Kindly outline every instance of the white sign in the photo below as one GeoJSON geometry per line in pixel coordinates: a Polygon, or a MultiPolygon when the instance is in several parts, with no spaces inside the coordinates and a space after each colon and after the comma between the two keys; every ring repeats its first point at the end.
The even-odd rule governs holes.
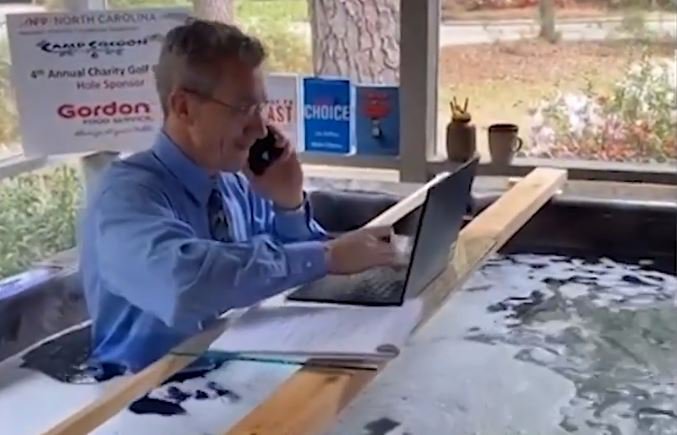
{"type": "Polygon", "coordinates": [[[163,115],[154,85],[153,70],[158,58],[164,35],[172,28],[185,22],[190,13],[187,9],[140,9],[123,11],[96,11],[81,13],[40,13],[8,15],[7,24],[12,62],[12,74],[17,100],[24,153],[31,156],[111,150],[118,151],[133,151],[149,147],[162,120],[163,115]]]}
{"type": "Polygon", "coordinates": [[[299,110],[300,93],[299,78],[296,74],[268,74],[266,77],[266,88],[268,104],[266,115],[266,120],[279,128],[288,139],[290,143],[300,150],[303,148],[303,141],[299,133],[299,110]]]}

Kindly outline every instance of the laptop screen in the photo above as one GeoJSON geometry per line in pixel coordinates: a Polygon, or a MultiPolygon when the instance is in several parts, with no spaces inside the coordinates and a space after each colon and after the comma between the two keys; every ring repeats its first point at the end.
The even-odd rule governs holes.
{"type": "Polygon", "coordinates": [[[420,228],[413,251],[408,273],[405,292],[407,298],[416,296],[435,278],[444,271],[449,262],[451,249],[456,241],[466,213],[477,163],[475,160],[463,166],[449,176],[430,188],[427,199],[424,205],[419,222],[420,228]]]}

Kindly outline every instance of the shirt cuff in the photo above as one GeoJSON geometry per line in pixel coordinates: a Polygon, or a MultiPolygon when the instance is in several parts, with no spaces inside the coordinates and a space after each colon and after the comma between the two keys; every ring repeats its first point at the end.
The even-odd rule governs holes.
{"type": "Polygon", "coordinates": [[[308,239],[312,234],[310,223],[312,220],[312,213],[310,204],[304,192],[304,201],[297,209],[285,209],[274,205],[274,228],[276,233],[282,238],[288,240],[301,240],[308,239]]]}
{"type": "Polygon", "coordinates": [[[293,286],[319,279],[327,275],[328,270],[326,250],[326,246],[324,242],[316,241],[302,242],[292,243],[284,245],[284,249],[287,257],[288,272],[290,277],[294,281],[293,286]]]}

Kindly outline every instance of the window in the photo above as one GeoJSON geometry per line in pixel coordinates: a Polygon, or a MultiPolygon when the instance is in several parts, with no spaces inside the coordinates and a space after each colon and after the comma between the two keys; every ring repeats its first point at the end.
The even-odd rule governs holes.
{"type": "MultiPolygon", "coordinates": [[[[36,169],[36,165],[22,159],[22,153],[18,114],[11,78],[11,62],[6,27],[3,21],[0,42],[0,280],[24,271],[36,262],[75,246],[75,224],[77,211],[81,200],[81,174],[73,163],[36,169]]],[[[45,10],[43,6],[26,4],[12,6],[13,13],[45,10]]]]}
{"type": "Polygon", "coordinates": [[[542,0],[544,5],[554,3],[554,27],[540,26],[549,19],[539,20],[538,0],[519,2],[524,7],[511,9],[509,0],[470,0],[466,2],[442,0],[442,19],[440,37],[440,71],[439,154],[446,155],[444,130],[450,118],[449,102],[455,97],[463,104],[468,99],[470,112],[477,129],[478,148],[485,161],[490,159],[488,127],[496,123],[512,123],[518,126],[523,145],[517,156],[528,157],[653,165],[675,164],[677,160],[677,144],[674,133],[677,120],[677,101],[675,96],[677,53],[675,3],[666,1],[625,0],[620,2],[542,0]]]}
{"type": "Polygon", "coordinates": [[[20,142],[19,121],[13,87],[11,79],[11,61],[6,25],[2,23],[0,29],[0,137],[0,162],[4,159],[8,158],[21,152],[20,142]]]}

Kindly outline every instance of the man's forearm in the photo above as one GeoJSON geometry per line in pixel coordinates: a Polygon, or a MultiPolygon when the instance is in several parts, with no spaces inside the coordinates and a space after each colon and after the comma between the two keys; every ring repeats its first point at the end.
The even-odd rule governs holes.
{"type": "Polygon", "coordinates": [[[278,206],[274,206],[273,231],[276,237],[286,242],[317,240],[328,240],[328,234],[313,217],[312,208],[304,194],[304,200],[300,206],[292,210],[282,208],[278,206]]]}
{"type": "Polygon", "coordinates": [[[278,253],[278,247],[273,248],[258,246],[251,252],[244,254],[234,247],[226,255],[236,257],[240,267],[234,268],[232,259],[215,258],[196,271],[190,286],[177,289],[178,302],[173,320],[175,324],[193,323],[206,317],[219,314],[229,309],[246,307],[298,285],[324,276],[327,272],[325,249],[323,242],[310,241],[285,244],[278,253]]]}
{"type": "MultiPolygon", "coordinates": [[[[138,239],[139,246],[129,241],[117,246],[126,248],[123,255],[102,259],[101,269],[105,271],[105,278],[111,290],[145,311],[151,312],[169,326],[192,331],[198,323],[232,308],[246,307],[300,283],[324,276],[327,270],[324,243],[315,241],[281,244],[269,236],[258,236],[247,242],[231,244],[199,239],[173,238],[171,232],[166,232],[164,241],[152,247],[150,252],[143,246],[144,242],[138,239]],[[135,257],[146,254],[154,260],[149,262],[135,257]]],[[[108,243],[114,243],[111,233],[108,243]]]]}

